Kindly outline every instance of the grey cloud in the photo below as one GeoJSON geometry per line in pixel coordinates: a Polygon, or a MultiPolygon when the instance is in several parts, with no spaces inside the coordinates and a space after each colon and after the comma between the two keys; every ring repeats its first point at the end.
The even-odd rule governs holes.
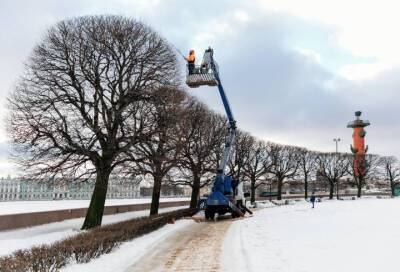
{"type": "MultiPolygon", "coordinates": [[[[343,128],[343,134],[347,132],[345,126],[347,118],[352,118],[352,110],[345,102],[343,97],[336,95],[324,86],[327,81],[335,80],[335,76],[326,70],[312,59],[293,50],[285,44],[286,37],[290,31],[285,17],[272,17],[257,18],[238,31],[241,31],[231,39],[227,38],[216,44],[216,57],[219,62],[224,85],[230,97],[239,125],[248,130],[267,139],[272,139],[267,136],[287,134],[286,141],[295,144],[304,144],[310,147],[317,148],[312,139],[306,140],[300,138],[303,131],[308,135],[307,131],[322,131],[315,136],[325,138],[330,145],[332,129],[343,128]],[[236,53],[227,57],[224,51],[224,47],[236,53]]],[[[212,101],[213,108],[221,107],[215,90],[204,89],[206,100],[212,101]]],[[[203,98],[203,93],[198,93],[199,98],[203,98]]]]}
{"type": "MultiPolygon", "coordinates": [[[[215,56],[220,66],[223,82],[232,104],[239,126],[262,138],[306,146],[313,149],[330,150],[334,147],[332,137],[342,137],[341,150],[347,150],[351,140],[351,131],[346,128],[346,123],[352,119],[354,111],[360,109],[372,122],[367,139],[373,153],[400,155],[397,136],[400,132],[396,122],[398,117],[397,106],[400,96],[397,91],[400,86],[398,70],[386,71],[374,79],[362,84],[357,84],[340,79],[311,58],[293,50],[289,41],[303,36],[308,38],[323,33],[333,33],[334,29],[282,14],[265,13],[257,9],[256,2],[232,1],[188,1],[179,0],[161,1],[157,7],[137,5],[137,1],[45,1],[6,1],[6,7],[0,11],[0,24],[2,28],[0,59],[2,59],[0,70],[1,95],[10,89],[13,81],[17,78],[22,69],[22,62],[28,55],[35,42],[39,40],[44,30],[57,21],[72,16],[88,14],[120,14],[137,17],[150,24],[175,45],[183,50],[190,48],[194,42],[194,38],[202,31],[214,31],[212,22],[227,21],[233,29],[234,33],[223,33],[210,43],[215,49],[215,56]],[[232,20],[232,13],[240,9],[246,11],[250,17],[250,21],[246,23],[237,23],[232,20]],[[328,87],[327,82],[335,82],[334,87],[328,87]]],[[[207,87],[189,91],[219,111],[223,110],[216,88],[207,87]]]]}

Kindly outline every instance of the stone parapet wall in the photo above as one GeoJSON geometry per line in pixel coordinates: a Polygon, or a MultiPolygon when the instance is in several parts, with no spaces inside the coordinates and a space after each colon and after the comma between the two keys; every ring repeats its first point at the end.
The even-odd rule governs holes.
{"type": "MultiPolygon", "coordinates": [[[[5,230],[28,227],[50,223],[54,222],[58,222],[70,219],[85,217],[87,208],[79,208],[77,209],[69,209],[53,211],[38,212],[17,214],[0,215],[0,231],[5,230]]],[[[104,211],[104,215],[118,214],[119,213],[148,210],[150,209],[150,203],[143,204],[120,205],[112,206],[106,206],[104,211]]],[[[160,202],[159,207],[161,208],[165,208],[183,206],[188,206],[191,201],[175,201],[171,202],[160,202]]]]}

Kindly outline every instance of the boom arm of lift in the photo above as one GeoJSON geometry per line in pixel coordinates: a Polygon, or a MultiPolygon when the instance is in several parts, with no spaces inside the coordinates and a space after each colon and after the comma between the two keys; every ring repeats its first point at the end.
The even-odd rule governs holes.
{"type": "Polygon", "coordinates": [[[219,72],[213,58],[213,50],[209,49],[210,54],[209,57],[210,65],[213,72],[214,76],[218,83],[217,86],[224,106],[227,116],[229,124],[229,133],[227,138],[225,144],[222,157],[218,167],[216,181],[220,180],[223,181],[225,176],[225,169],[231,154],[233,144],[235,139],[236,133],[236,122],[232,113],[228,99],[226,95],[219,76],[219,72]]]}
{"type": "Polygon", "coordinates": [[[225,176],[225,170],[232,152],[236,134],[236,123],[229,102],[222,85],[217,64],[214,60],[213,55],[213,50],[209,47],[205,52],[201,65],[193,70],[189,73],[186,82],[189,87],[194,88],[204,85],[213,86],[217,85],[229,123],[229,132],[226,139],[222,155],[217,171],[211,194],[208,197],[206,202],[205,215],[206,219],[210,219],[214,218],[215,213],[222,214],[227,212],[231,212],[233,217],[240,216],[244,216],[244,212],[238,208],[236,199],[233,193],[232,180],[230,176],[225,176]]]}
{"type": "MultiPolygon", "coordinates": [[[[213,193],[219,195],[217,202],[221,201],[227,203],[231,210],[240,216],[244,216],[243,212],[233,203],[224,196],[223,194],[225,190],[225,170],[231,154],[234,141],[235,141],[236,131],[236,122],[233,115],[228,99],[226,95],[220,79],[219,74],[218,68],[213,58],[213,50],[208,48],[209,56],[209,63],[213,72],[215,78],[217,82],[218,89],[226,112],[229,124],[229,133],[226,139],[225,145],[220,163],[218,168],[216,178],[213,187],[213,193]]],[[[214,200],[209,198],[209,202],[207,204],[211,204],[210,202],[214,202],[214,200]]]]}

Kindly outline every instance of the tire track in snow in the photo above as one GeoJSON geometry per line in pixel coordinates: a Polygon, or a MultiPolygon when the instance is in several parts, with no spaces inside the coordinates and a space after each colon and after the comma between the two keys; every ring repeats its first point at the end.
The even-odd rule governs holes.
{"type": "Polygon", "coordinates": [[[145,256],[129,269],[128,272],[141,271],[175,271],[179,272],[192,271],[204,271],[217,272],[222,270],[220,261],[222,250],[222,246],[226,232],[233,220],[222,220],[215,222],[202,222],[174,234],[161,243],[151,252],[145,256]]]}

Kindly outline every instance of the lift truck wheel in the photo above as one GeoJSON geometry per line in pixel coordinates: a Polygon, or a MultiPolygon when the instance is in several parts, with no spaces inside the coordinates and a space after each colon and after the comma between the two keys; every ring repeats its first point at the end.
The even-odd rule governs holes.
{"type": "Polygon", "coordinates": [[[208,220],[210,219],[210,216],[209,211],[206,207],[205,212],[205,219],[208,220]]]}
{"type": "Polygon", "coordinates": [[[233,210],[231,214],[232,218],[236,218],[240,216],[239,214],[238,214],[234,211],[233,210]]]}
{"type": "Polygon", "coordinates": [[[205,212],[205,216],[206,220],[213,220],[215,216],[215,211],[211,209],[208,207],[206,207],[205,212]]]}
{"type": "Polygon", "coordinates": [[[210,214],[210,220],[214,220],[215,216],[215,211],[211,211],[210,214]]]}

